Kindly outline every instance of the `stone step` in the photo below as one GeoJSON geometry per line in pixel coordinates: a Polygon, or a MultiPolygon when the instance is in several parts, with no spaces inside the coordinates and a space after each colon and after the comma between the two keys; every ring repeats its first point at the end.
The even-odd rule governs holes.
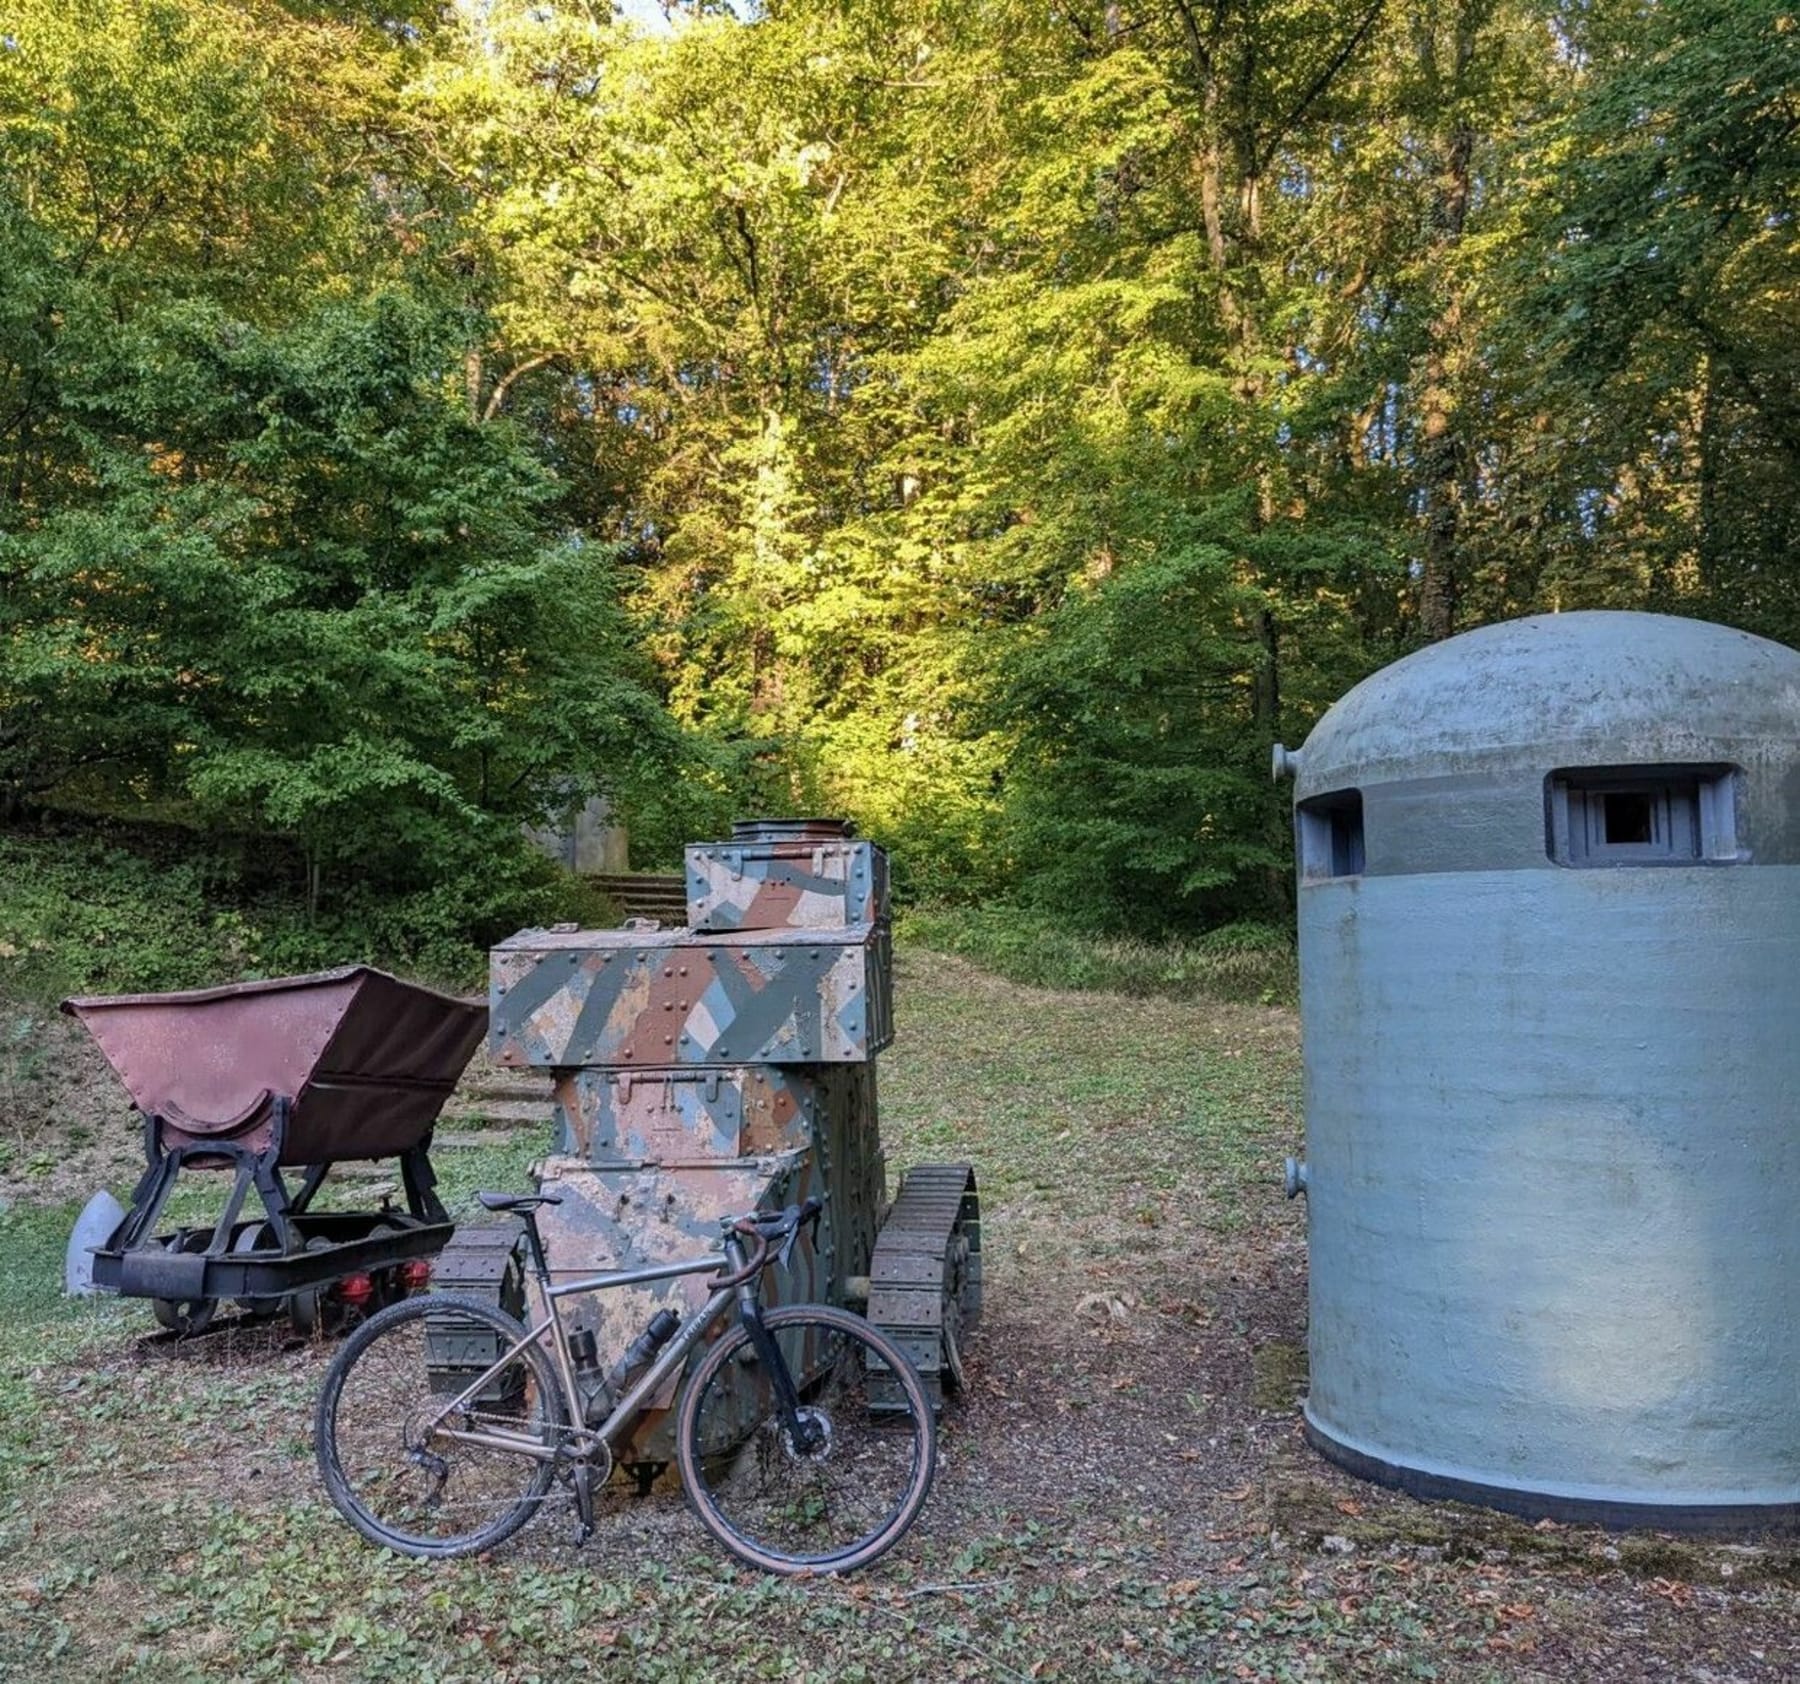
{"type": "Polygon", "coordinates": [[[444,1109],[444,1119],[455,1122],[481,1119],[494,1123],[531,1124],[549,1125],[555,1118],[555,1106],[545,1097],[493,1100],[474,1095],[457,1094],[444,1109]]]}
{"type": "Polygon", "coordinates": [[[494,1128],[488,1129],[439,1131],[433,1138],[433,1151],[442,1148],[451,1150],[514,1146],[526,1144],[548,1147],[546,1130],[535,1128],[494,1128]]]}
{"type": "Polygon", "coordinates": [[[671,926],[685,925],[687,910],[685,877],[679,874],[596,874],[590,879],[619,904],[627,917],[649,917],[671,926]]]}
{"type": "Polygon", "coordinates": [[[534,1104],[547,1107],[553,1103],[553,1095],[547,1083],[540,1081],[503,1082],[474,1080],[466,1082],[458,1087],[448,1103],[465,1107],[479,1103],[534,1104]]]}

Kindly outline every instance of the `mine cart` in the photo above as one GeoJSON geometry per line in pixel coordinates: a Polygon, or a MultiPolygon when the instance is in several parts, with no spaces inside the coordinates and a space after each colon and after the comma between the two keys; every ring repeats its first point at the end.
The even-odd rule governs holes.
{"type": "MultiPolygon", "coordinates": [[[[688,924],[673,929],[640,920],[620,930],[530,929],[498,945],[491,961],[491,1050],[500,1064],[549,1071],[557,1100],[557,1139],[539,1179],[562,1198],[538,1216],[556,1279],[669,1261],[717,1239],[721,1218],[825,1196],[825,1217],[815,1239],[766,1279],[769,1300],[852,1303],[904,1345],[936,1402],[961,1379],[960,1338],[980,1306],[980,1230],[975,1178],[968,1164],[916,1166],[889,1202],[879,1131],[874,1058],[893,1036],[887,861],[883,852],[834,820],[741,823],[729,841],[686,850],[688,924]]],[[[691,1283],[662,1282],[579,1301],[572,1321],[593,1330],[601,1350],[622,1350],[661,1307],[685,1314],[701,1301],[691,1283]]],[[[524,1302],[509,1229],[463,1229],[438,1264],[436,1284],[524,1302]]],[[[652,1416],[621,1461],[644,1477],[672,1458],[668,1421],[652,1416]]],[[[440,1354],[447,1379],[465,1360],[447,1348],[440,1354]]]]}
{"type": "Polygon", "coordinates": [[[160,1322],[179,1332],[197,1331],[228,1298],[253,1315],[287,1314],[298,1329],[309,1332],[328,1304],[377,1302],[422,1284],[454,1228],[436,1194],[427,1151],[434,1122],[485,1030],[485,1009],[362,966],[188,993],[68,999],[62,1008],[82,1021],[105,1053],[143,1119],[147,1165],[124,1220],[94,1253],[93,1284],[126,1296],[149,1298],[160,1322]],[[315,1213],[313,1202],[334,1163],[397,1158],[406,1208],[315,1213]],[[153,1232],[177,1180],[189,1169],[232,1175],[223,1212],[212,1225],[153,1232]],[[252,1188],[262,1214],[244,1215],[252,1188]]]}

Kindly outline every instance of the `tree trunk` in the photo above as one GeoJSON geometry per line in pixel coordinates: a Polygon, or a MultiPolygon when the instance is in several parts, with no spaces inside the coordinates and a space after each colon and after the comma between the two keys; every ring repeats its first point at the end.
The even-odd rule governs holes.
{"type": "Polygon", "coordinates": [[[1455,629],[1461,574],[1463,488],[1470,447],[1464,420],[1458,411],[1456,386],[1464,347],[1463,294],[1454,264],[1470,206],[1476,136],[1466,112],[1466,77],[1474,59],[1477,37],[1492,9],[1493,0],[1458,0],[1452,28],[1447,76],[1441,66],[1435,7],[1428,8],[1417,34],[1422,74],[1443,119],[1433,200],[1433,235],[1425,260],[1440,291],[1428,326],[1420,406],[1419,482],[1422,526],[1418,602],[1419,630],[1428,641],[1446,639],[1455,629]]]}

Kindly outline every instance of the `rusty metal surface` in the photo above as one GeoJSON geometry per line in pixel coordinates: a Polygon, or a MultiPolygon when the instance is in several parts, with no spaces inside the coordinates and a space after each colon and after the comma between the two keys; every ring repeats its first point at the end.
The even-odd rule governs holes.
{"type": "Polygon", "coordinates": [[[527,930],[496,946],[490,957],[491,1048],[498,1062],[515,1067],[638,1066],[759,1063],[804,1065],[861,1062],[892,1040],[890,937],[885,925],[842,930],[742,932],[728,938],[674,930],[527,930]]]}
{"type": "Polygon", "coordinates": [[[791,831],[766,834],[744,825],[729,843],[691,845],[685,851],[688,925],[697,931],[721,933],[774,929],[836,930],[886,922],[890,915],[889,872],[885,851],[867,842],[850,840],[822,826],[804,824],[791,831]]]}
{"type": "Polygon", "coordinates": [[[646,1162],[674,1164],[763,1154],[806,1147],[828,1105],[820,1100],[825,1089],[845,1086],[837,1066],[814,1070],[769,1065],[720,1068],[586,1069],[561,1073],[555,1085],[559,1151],[587,1158],[596,1164],[646,1162]]]}
{"type": "Polygon", "coordinates": [[[784,818],[757,818],[733,821],[731,841],[738,843],[847,841],[855,838],[856,827],[853,821],[832,817],[813,816],[784,818]]]}
{"type": "Polygon", "coordinates": [[[397,1155],[424,1140],[483,1033],[487,1014],[479,1003],[453,998],[365,966],[351,968],[212,989],[153,995],[72,998],[62,1006],[91,1032],[140,1111],[162,1120],[164,1141],[172,1148],[217,1140],[261,1152],[276,1140],[275,1100],[293,1100],[279,1161],[285,1166],[397,1155]]]}

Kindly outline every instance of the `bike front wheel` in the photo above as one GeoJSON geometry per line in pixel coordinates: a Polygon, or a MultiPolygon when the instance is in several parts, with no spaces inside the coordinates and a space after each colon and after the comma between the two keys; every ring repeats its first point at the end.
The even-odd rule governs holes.
{"type": "Polygon", "coordinates": [[[700,1519],[729,1551],[751,1565],[780,1574],[846,1572],[869,1564],[894,1545],[912,1525],[927,1498],[936,1466],[936,1429],[932,1411],[912,1362],[890,1338],[856,1314],[822,1305],[801,1305],[773,1310],[762,1317],[800,1401],[801,1434],[794,1434],[780,1400],[782,1387],[742,1325],[716,1343],[690,1380],[682,1398],[677,1451],[685,1490],[700,1519]]]}
{"type": "Polygon", "coordinates": [[[396,1303],[364,1323],[345,1343],[327,1371],[315,1415],[315,1449],[325,1489],[335,1507],[367,1540],[411,1556],[442,1558],[488,1550],[516,1532],[538,1508],[554,1477],[553,1461],[451,1435],[484,1432],[554,1451],[562,1438],[565,1414],[554,1372],[539,1345],[516,1351],[473,1398],[447,1415],[443,1410],[500,1354],[525,1336],[525,1328],[495,1307],[472,1298],[429,1294],[396,1303]]]}

